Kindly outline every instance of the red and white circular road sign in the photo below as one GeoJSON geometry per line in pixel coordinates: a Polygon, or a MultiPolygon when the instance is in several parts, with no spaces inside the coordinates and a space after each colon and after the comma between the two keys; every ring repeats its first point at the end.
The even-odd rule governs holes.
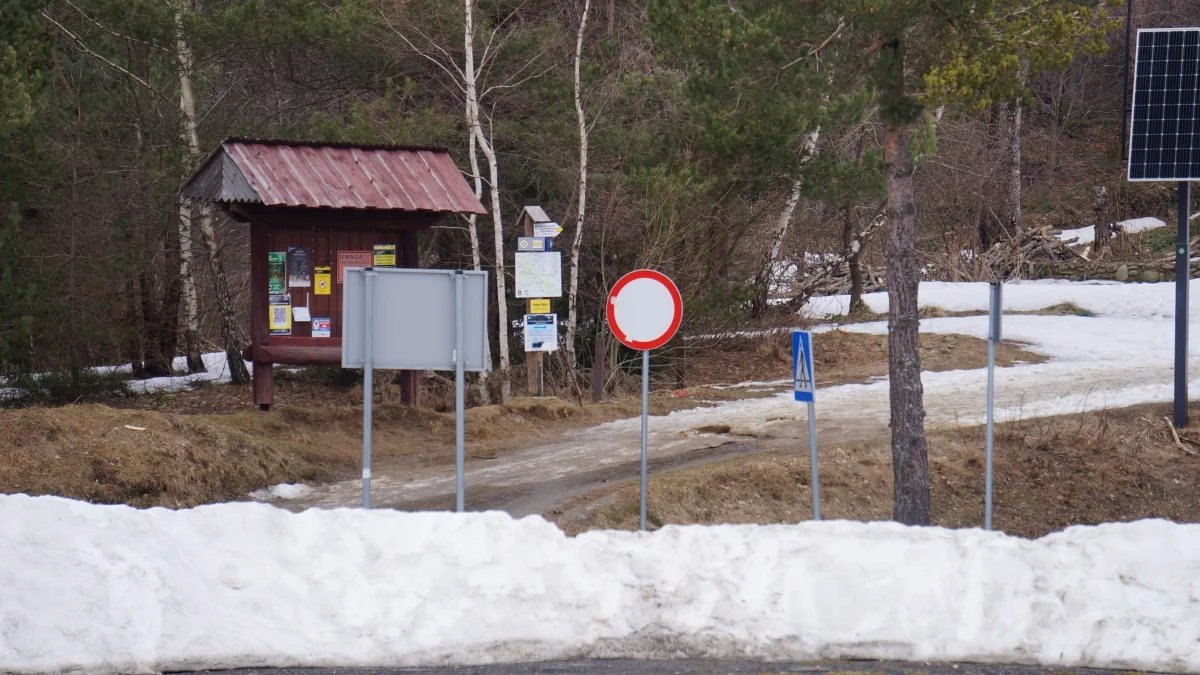
{"type": "Polygon", "coordinates": [[[606,311],[609,325],[615,337],[625,346],[639,350],[651,350],[662,346],[674,336],[682,319],[682,298],[675,284],[666,276],[656,271],[643,269],[628,273],[617,282],[609,293],[606,311]]]}

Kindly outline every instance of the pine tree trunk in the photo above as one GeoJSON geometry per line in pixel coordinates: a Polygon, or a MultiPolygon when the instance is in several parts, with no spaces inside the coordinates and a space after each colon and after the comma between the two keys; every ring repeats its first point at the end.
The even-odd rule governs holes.
{"type": "Polygon", "coordinates": [[[1094,190],[1094,202],[1093,206],[1095,219],[1094,257],[1102,259],[1111,247],[1111,223],[1109,215],[1107,187],[1098,185],[1094,190]]]}
{"type": "MultiPolygon", "coordinates": [[[[232,300],[213,226],[211,205],[202,205],[198,218],[193,219],[193,224],[199,228],[206,253],[215,288],[215,297],[221,322],[223,344],[232,383],[245,384],[251,380],[242,355],[242,350],[245,340],[232,300]]],[[[201,158],[195,110],[195,99],[192,86],[193,57],[190,48],[183,35],[182,13],[178,8],[175,14],[177,50],[179,65],[180,105],[183,121],[182,134],[194,162],[198,163],[201,158]]],[[[192,237],[189,231],[187,240],[181,241],[181,248],[187,248],[192,237]]],[[[193,368],[189,350],[189,369],[193,368]]]]}
{"type": "Polygon", "coordinates": [[[578,309],[577,304],[580,250],[583,237],[586,211],[588,159],[588,132],[583,104],[580,65],[584,38],[590,5],[590,0],[585,0],[578,31],[574,65],[574,96],[579,137],[579,160],[578,205],[576,225],[570,256],[570,273],[568,295],[568,320],[566,342],[566,353],[568,366],[573,372],[577,364],[575,345],[577,330],[578,309]]]}
{"type": "Polygon", "coordinates": [[[1003,141],[1001,149],[1001,173],[1003,201],[1001,212],[1001,236],[1005,239],[1011,239],[1018,231],[1022,212],[1021,153],[1022,108],[1019,102],[1001,103],[999,115],[1003,141]]]}
{"type": "Polygon", "coordinates": [[[913,183],[913,167],[908,144],[909,125],[888,122],[884,125],[888,235],[886,250],[887,285],[889,300],[889,361],[890,419],[894,476],[894,518],[903,524],[928,525],[930,521],[930,485],[926,441],[923,424],[924,415],[919,346],[918,290],[920,278],[915,245],[916,204],[913,183]]]}
{"type": "Polygon", "coordinates": [[[847,260],[851,285],[849,306],[848,310],[851,315],[857,314],[866,308],[862,298],[863,290],[863,284],[861,264],[861,242],[856,235],[856,223],[853,204],[848,201],[844,206],[843,248],[852,252],[847,260]]]}

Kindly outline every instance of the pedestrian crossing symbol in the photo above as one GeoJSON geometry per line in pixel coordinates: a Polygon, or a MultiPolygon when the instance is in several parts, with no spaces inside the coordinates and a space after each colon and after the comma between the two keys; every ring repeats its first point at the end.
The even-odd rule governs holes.
{"type": "Polygon", "coordinates": [[[795,330],[792,335],[793,339],[793,362],[794,396],[796,401],[803,402],[814,402],[815,381],[811,345],[811,335],[809,331],[795,330]]]}

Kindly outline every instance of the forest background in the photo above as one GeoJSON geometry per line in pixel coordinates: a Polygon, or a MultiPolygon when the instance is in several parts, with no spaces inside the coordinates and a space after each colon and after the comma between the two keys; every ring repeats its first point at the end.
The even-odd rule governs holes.
{"type": "MultiPolygon", "coordinates": [[[[477,219],[447,219],[421,237],[421,264],[430,267],[503,269],[509,282],[521,208],[536,203],[562,224],[569,294],[556,308],[568,321],[558,372],[589,368],[607,290],[620,274],[639,267],[659,268],[678,281],[688,310],[684,330],[696,333],[761,322],[793,309],[808,289],[804,282],[833,261],[848,264],[857,291],[883,278],[884,126],[895,111],[866,57],[889,49],[845,17],[890,0],[801,3],[810,14],[777,12],[771,2],[648,0],[211,0],[0,0],[0,377],[59,372],[68,399],[88,395],[90,365],[131,363],[137,376],[166,374],[175,355],[188,354],[191,369],[202,368],[201,352],[241,350],[248,321],[248,229],[216,212],[179,201],[178,188],[222,138],[230,136],[446,146],[490,213],[477,219]]],[[[1054,54],[1002,96],[962,95],[977,60],[911,75],[920,109],[913,138],[917,257],[926,278],[988,279],[970,254],[1025,228],[1091,225],[1097,188],[1105,188],[1112,218],[1168,214],[1174,205],[1171,185],[1127,185],[1120,162],[1124,71],[1124,6],[1091,4],[1097,9],[1064,23],[1054,54]]],[[[523,361],[515,319],[523,304],[493,291],[492,356],[499,369],[523,361]]],[[[1133,28],[1200,24],[1200,5],[1182,0],[1137,0],[1133,28]]]]}

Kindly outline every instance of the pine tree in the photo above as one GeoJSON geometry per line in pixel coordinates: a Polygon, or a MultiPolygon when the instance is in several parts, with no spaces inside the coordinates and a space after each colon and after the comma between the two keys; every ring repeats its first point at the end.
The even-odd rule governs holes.
{"type": "MultiPolygon", "coordinates": [[[[658,12],[657,27],[675,40],[706,43],[717,55],[708,59],[715,92],[742,74],[760,70],[752,82],[762,82],[772,96],[793,96],[794,103],[777,107],[750,98],[740,109],[760,122],[759,128],[796,130],[785,124],[788,114],[799,114],[805,103],[834,96],[858,76],[874,93],[884,130],[884,180],[886,188],[886,266],[889,300],[889,364],[895,520],[909,524],[930,523],[930,488],[918,341],[918,289],[920,274],[916,254],[917,205],[913,182],[914,156],[930,138],[922,121],[926,107],[948,105],[985,108],[997,101],[1023,100],[1027,78],[1046,68],[1065,64],[1076,49],[1103,49],[1103,33],[1110,27],[1105,0],[829,0],[819,3],[779,3],[766,0],[654,0],[651,10],[658,12]],[[832,44],[841,46],[829,56],[827,84],[809,78],[806,90],[786,85],[807,51],[815,52],[832,44]],[[823,33],[836,43],[817,37],[823,33]]],[[[718,140],[729,136],[725,122],[713,125],[718,140]]],[[[771,158],[769,147],[759,154],[771,158]]]]}

